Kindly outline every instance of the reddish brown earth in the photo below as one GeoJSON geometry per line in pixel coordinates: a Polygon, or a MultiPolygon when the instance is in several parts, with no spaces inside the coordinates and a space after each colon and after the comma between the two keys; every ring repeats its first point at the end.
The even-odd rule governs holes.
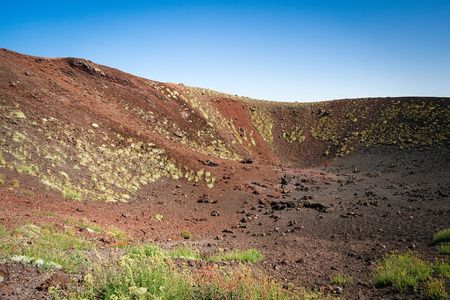
{"type": "MultiPolygon", "coordinates": [[[[186,92],[189,88],[182,85],[157,83],[78,59],[50,59],[25,56],[6,50],[0,50],[0,99],[4,166],[0,168],[4,181],[0,186],[0,225],[9,228],[28,222],[38,225],[50,223],[63,230],[69,221],[84,220],[104,228],[115,226],[132,236],[129,241],[154,241],[167,248],[182,243],[192,244],[203,252],[212,252],[218,249],[256,249],[263,253],[265,259],[257,264],[279,280],[332,294],[331,277],[341,272],[353,277],[354,284],[345,284],[339,297],[351,299],[420,299],[424,294],[395,293],[392,288],[376,288],[371,281],[374,262],[390,251],[416,251],[425,259],[442,258],[450,263],[448,256],[439,255],[431,241],[437,230],[450,228],[449,132],[448,119],[407,118],[406,113],[391,120],[403,128],[414,128],[414,133],[395,132],[396,145],[391,145],[392,129],[388,129],[373,142],[366,145],[360,140],[350,140],[351,132],[374,129],[382,133],[383,119],[377,113],[395,105],[418,105],[444,111],[440,116],[449,116],[450,99],[417,98],[346,100],[300,105],[279,104],[235,97],[199,89],[186,92]],[[165,155],[178,166],[211,172],[215,177],[214,188],[208,188],[205,182],[196,182],[163,176],[137,189],[126,202],[64,198],[58,188],[48,188],[38,175],[18,171],[18,165],[25,163],[11,154],[21,146],[8,133],[17,131],[37,136],[47,133],[54,139],[40,139],[39,146],[56,145],[58,141],[65,141],[71,161],[48,168],[57,175],[62,169],[74,182],[91,176],[68,166],[78,162],[76,156],[84,150],[76,147],[93,122],[98,124],[118,147],[128,147],[127,140],[150,142],[165,150],[165,155]],[[260,107],[268,109],[271,118],[273,142],[268,142],[258,129],[251,114],[260,107]],[[324,117],[335,123],[336,138],[316,138],[311,134],[314,123],[324,117]],[[302,143],[285,141],[283,128],[291,128],[295,125],[301,125],[305,139],[302,143]],[[162,93],[155,84],[198,100],[199,106],[190,101],[162,93]],[[70,136],[61,127],[40,121],[51,116],[70,126],[70,136]],[[231,122],[244,143],[232,142],[236,135],[225,123],[231,122]],[[152,111],[154,119],[142,118],[134,108],[141,108],[143,112],[152,111]],[[354,150],[335,158],[343,144],[354,150]],[[188,230],[192,235],[191,239],[183,241],[178,234],[188,230]],[[436,130],[428,134],[430,141],[422,140],[430,123],[436,130]],[[236,155],[235,160],[220,154],[223,149],[236,155]],[[402,145],[410,136],[420,142],[402,145]],[[13,113],[16,108],[26,115],[24,119],[13,113]],[[251,132],[255,143],[244,142],[251,132]],[[354,110],[346,117],[341,117],[350,106],[354,110]],[[157,213],[165,217],[160,221],[152,219],[157,213]],[[13,180],[18,180],[19,186],[13,187],[13,180]],[[197,149],[192,141],[203,145],[197,149]],[[355,116],[358,121],[346,122],[355,116]],[[213,141],[222,141],[220,147],[213,141]],[[124,139],[116,138],[118,132],[124,139]],[[164,118],[171,121],[164,125],[164,118]]],[[[8,275],[0,285],[0,299],[27,299],[48,297],[38,288],[51,274],[17,264],[0,263],[0,271],[8,275]]],[[[78,226],[79,234],[95,242],[98,248],[108,250],[118,242],[109,236],[90,233],[78,226]]],[[[49,163],[43,157],[30,155],[27,163],[39,165],[41,173],[49,163]]],[[[99,135],[93,135],[91,142],[98,145],[105,143],[99,135]]],[[[450,291],[450,281],[446,279],[446,289],[450,291]]],[[[329,129],[321,126],[321,133],[329,129]]]]}

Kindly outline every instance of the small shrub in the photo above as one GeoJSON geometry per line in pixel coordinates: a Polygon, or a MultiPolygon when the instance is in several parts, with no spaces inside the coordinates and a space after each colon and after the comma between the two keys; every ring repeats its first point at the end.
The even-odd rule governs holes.
{"type": "Polygon", "coordinates": [[[37,237],[41,232],[41,228],[35,225],[31,224],[26,224],[24,225],[23,225],[13,228],[14,236],[19,237],[24,237],[24,236],[32,238],[37,237]]]}
{"type": "Polygon", "coordinates": [[[12,184],[14,188],[15,187],[18,188],[19,186],[19,181],[17,180],[12,180],[12,184]]]}
{"type": "Polygon", "coordinates": [[[200,256],[199,251],[190,247],[182,246],[180,246],[175,249],[176,250],[171,251],[170,256],[173,258],[180,258],[188,260],[200,260],[200,256]]]}
{"type": "Polygon", "coordinates": [[[83,239],[65,234],[66,233],[54,233],[52,234],[44,235],[39,237],[34,243],[36,245],[40,248],[51,249],[51,248],[56,249],[62,250],[73,249],[94,249],[95,247],[89,242],[83,239]]]}
{"type": "Polygon", "coordinates": [[[442,260],[438,260],[436,257],[434,265],[432,263],[433,270],[435,274],[441,277],[443,277],[450,278],[450,266],[441,259],[442,260]]]}
{"type": "Polygon", "coordinates": [[[114,236],[120,239],[125,239],[127,236],[127,234],[123,231],[117,228],[118,227],[111,226],[108,231],[107,234],[114,236]]]}
{"type": "Polygon", "coordinates": [[[377,261],[376,268],[374,274],[374,281],[377,286],[384,286],[393,285],[398,291],[402,292],[412,288],[417,291],[419,281],[424,281],[429,279],[433,270],[429,263],[421,260],[416,253],[409,251],[408,253],[402,254],[395,252],[386,255],[383,260],[377,261]]]}
{"type": "Polygon", "coordinates": [[[186,231],[184,231],[180,233],[180,236],[185,239],[190,239],[191,237],[191,236],[190,232],[186,231]]]}
{"type": "Polygon", "coordinates": [[[341,285],[339,284],[349,283],[353,284],[354,283],[352,278],[348,276],[341,272],[340,272],[332,278],[331,283],[332,284],[336,284],[341,285]]]}
{"type": "Polygon", "coordinates": [[[80,196],[76,193],[73,191],[69,189],[65,189],[62,195],[65,198],[80,199],[80,196]]]}
{"type": "Polygon", "coordinates": [[[448,230],[444,230],[440,231],[434,235],[433,239],[433,243],[437,244],[445,242],[450,242],[450,229],[446,229],[448,230]]]}
{"type": "Polygon", "coordinates": [[[32,171],[31,167],[25,165],[21,165],[18,167],[18,171],[22,173],[32,173],[32,171]]]}
{"type": "Polygon", "coordinates": [[[239,250],[237,250],[229,252],[217,253],[208,259],[211,260],[230,260],[243,261],[250,262],[254,263],[263,259],[263,257],[261,253],[255,249],[250,249],[245,251],[239,250]]]}
{"type": "Polygon", "coordinates": [[[155,217],[152,217],[153,220],[158,220],[159,221],[163,219],[163,216],[159,214],[156,214],[155,217]]]}
{"type": "Polygon", "coordinates": [[[6,228],[4,226],[0,226],[0,237],[4,237],[6,236],[8,232],[6,228]]]}
{"type": "Polygon", "coordinates": [[[447,243],[443,243],[437,246],[437,251],[438,249],[439,254],[450,254],[450,242],[445,242],[447,243]]]}
{"type": "Polygon", "coordinates": [[[430,300],[443,300],[447,299],[448,294],[446,293],[443,280],[435,279],[433,279],[425,283],[425,299],[430,300]]]}
{"type": "Polygon", "coordinates": [[[140,256],[150,257],[161,258],[165,258],[168,256],[166,252],[162,251],[161,248],[154,244],[149,244],[145,243],[147,244],[142,244],[131,246],[128,250],[127,254],[133,257],[135,256],[139,257],[140,256]]]}

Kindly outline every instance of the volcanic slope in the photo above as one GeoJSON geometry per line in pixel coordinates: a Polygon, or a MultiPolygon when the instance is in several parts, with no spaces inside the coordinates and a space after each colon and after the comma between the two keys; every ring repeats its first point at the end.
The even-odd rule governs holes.
{"type": "Polygon", "coordinates": [[[406,239],[398,228],[404,226],[403,217],[385,219],[392,214],[408,217],[407,227],[417,235],[408,245],[432,254],[427,242],[437,228],[450,227],[447,208],[450,123],[450,98],[421,98],[417,97],[349,99],[311,103],[282,103],[256,100],[184,85],[151,81],[82,59],[31,57],[0,48],[0,195],[3,206],[0,212],[1,224],[12,227],[20,221],[62,223],[70,219],[87,219],[105,227],[114,225],[142,240],[177,240],[182,230],[189,230],[198,246],[238,248],[260,247],[267,258],[265,266],[281,279],[318,288],[328,285],[327,270],[341,271],[340,261],[352,266],[356,257],[361,257],[355,267],[362,284],[347,289],[350,297],[359,293],[371,298],[368,264],[383,255],[377,245],[391,244],[382,249],[395,250],[405,246],[397,241],[406,239]],[[288,271],[278,264],[283,257],[291,261],[308,262],[288,271]],[[433,202],[421,205],[408,205],[407,201],[426,198],[433,202]],[[163,221],[155,220],[156,214],[164,217],[163,221]],[[50,210],[54,215],[41,215],[50,210]]]}

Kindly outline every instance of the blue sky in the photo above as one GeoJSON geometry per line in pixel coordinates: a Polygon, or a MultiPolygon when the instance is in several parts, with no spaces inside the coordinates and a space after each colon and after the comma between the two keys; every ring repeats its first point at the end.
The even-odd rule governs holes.
{"type": "Polygon", "coordinates": [[[8,1],[2,4],[0,15],[0,47],[30,55],[48,57],[80,57],[156,81],[181,83],[259,99],[302,102],[365,97],[388,96],[450,96],[450,1],[419,0],[372,0],[242,1],[93,1],[8,1]]]}

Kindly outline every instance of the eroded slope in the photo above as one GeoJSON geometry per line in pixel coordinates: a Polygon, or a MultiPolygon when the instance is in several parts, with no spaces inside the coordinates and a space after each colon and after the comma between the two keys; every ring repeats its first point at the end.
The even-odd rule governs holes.
{"type": "Polygon", "coordinates": [[[229,95],[205,89],[189,87],[182,84],[162,83],[141,78],[81,59],[67,58],[42,58],[26,56],[4,49],[0,51],[0,110],[1,126],[0,149],[0,168],[1,180],[10,184],[21,184],[13,173],[31,176],[47,187],[58,190],[63,196],[81,199],[100,199],[108,201],[126,201],[145,186],[162,177],[193,182],[212,189],[217,181],[226,175],[226,170],[216,167],[218,163],[226,165],[238,161],[269,165],[273,164],[318,165],[336,156],[342,156],[359,148],[380,144],[395,144],[401,149],[412,147],[427,148],[433,145],[447,145],[450,134],[450,98],[418,98],[356,99],[303,104],[276,103],[229,95]]]}

